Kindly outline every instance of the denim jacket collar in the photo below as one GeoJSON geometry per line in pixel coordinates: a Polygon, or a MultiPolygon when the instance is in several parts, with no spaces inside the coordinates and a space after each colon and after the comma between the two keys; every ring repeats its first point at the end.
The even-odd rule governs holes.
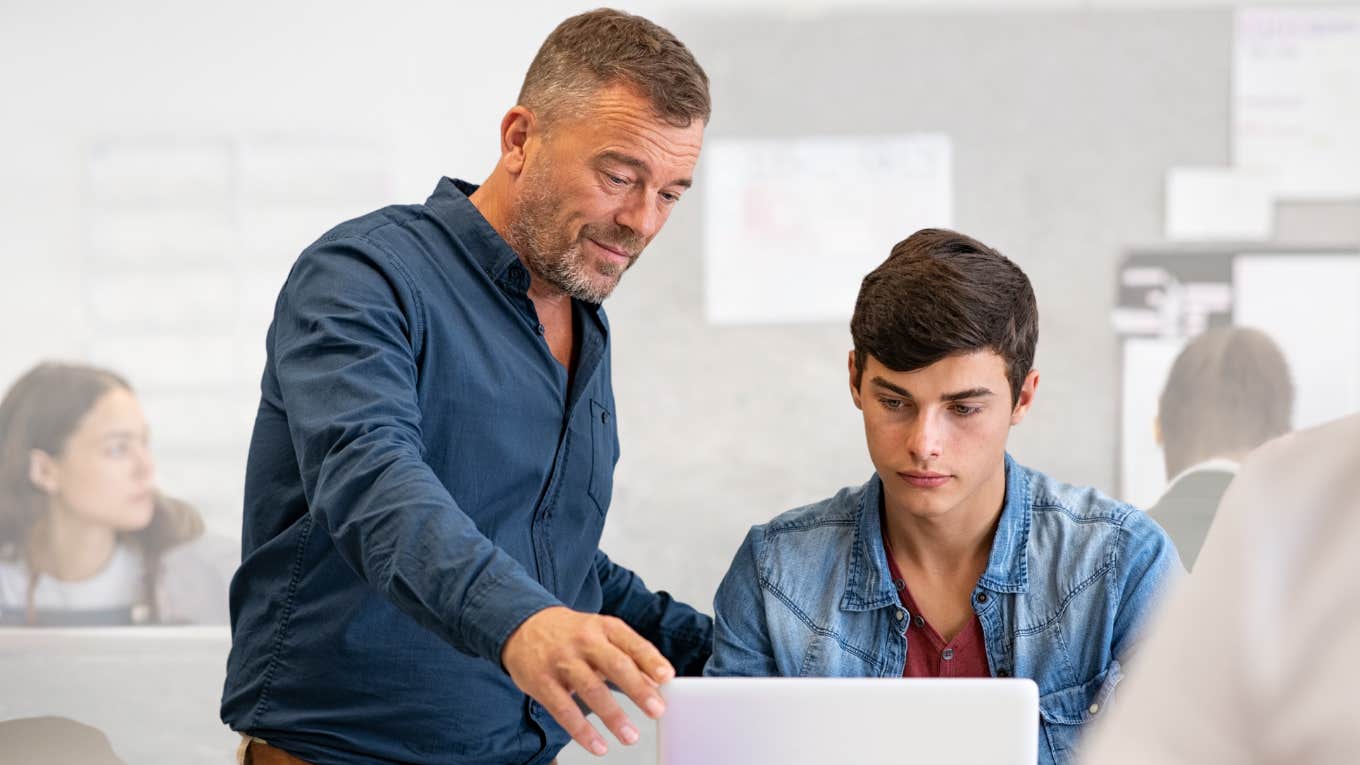
{"type": "MultiPolygon", "coordinates": [[[[875,474],[866,485],[861,497],[855,535],[848,561],[849,569],[846,588],[839,607],[846,611],[868,611],[899,603],[898,594],[892,582],[882,539],[881,513],[882,495],[882,480],[875,474]]],[[[1024,592],[1028,589],[1027,550],[1031,518],[1030,488],[1027,471],[1017,466],[1010,455],[1005,454],[1006,494],[987,567],[979,581],[980,585],[995,592],[1016,593],[1024,592]]]]}
{"type": "Polygon", "coordinates": [[[1015,463],[1008,452],[1005,457],[1006,481],[1006,496],[991,550],[988,565],[979,581],[980,585],[995,592],[1022,593],[1028,590],[1028,556],[1029,538],[1032,515],[1032,501],[1029,471],[1015,463]]]}

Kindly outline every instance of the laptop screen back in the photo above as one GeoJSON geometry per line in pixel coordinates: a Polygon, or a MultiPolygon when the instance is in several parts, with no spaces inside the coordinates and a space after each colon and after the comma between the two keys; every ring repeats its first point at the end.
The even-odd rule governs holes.
{"type": "Polygon", "coordinates": [[[675,679],[661,687],[668,709],[658,724],[659,765],[826,765],[831,763],[932,762],[1032,765],[1038,759],[1038,693],[1033,681],[1022,679],[725,678],[675,679]]]}

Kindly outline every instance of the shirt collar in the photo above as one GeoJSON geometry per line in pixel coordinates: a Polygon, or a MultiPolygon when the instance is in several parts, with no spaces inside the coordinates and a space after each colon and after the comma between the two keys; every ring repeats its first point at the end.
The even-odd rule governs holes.
{"type": "MultiPolygon", "coordinates": [[[[892,580],[882,539],[882,529],[879,509],[882,502],[882,481],[875,473],[860,491],[859,517],[848,561],[849,569],[846,588],[840,603],[841,610],[854,611],[873,610],[898,603],[898,595],[892,580]]],[[[987,566],[979,581],[982,586],[997,592],[1019,593],[1028,590],[1027,553],[1031,514],[1030,484],[1028,471],[1014,462],[1010,455],[1005,454],[1006,494],[987,566]]]]}
{"type": "MultiPolygon", "coordinates": [[[[425,204],[430,213],[453,234],[455,238],[465,243],[470,255],[494,281],[520,294],[527,294],[530,278],[529,273],[516,252],[483,216],[469,198],[480,186],[460,179],[442,177],[425,204]]],[[[579,305],[607,331],[606,325],[601,305],[572,300],[579,305]]]]}
{"type": "Polygon", "coordinates": [[[511,283],[526,292],[528,287],[528,271],[521,265],[517,270],[511,267],[521,262],[519,256],[491,225],[468,197],[480,187],[462,180],[442,177],[425,203],[426,209],[459,240],[466,244],[466,250],[493,280],[511,283]]]}
{"type": "Polygon", "coordinates": [[[1169,492],[1173,486],[1191,473],[1207,471],[1225,472],[1234,476],[1238,471],[1240,463],[1225,457],[1216,457],[1193,465],[1183,470],[1170,480],[1165,491],[1169,492]]]}

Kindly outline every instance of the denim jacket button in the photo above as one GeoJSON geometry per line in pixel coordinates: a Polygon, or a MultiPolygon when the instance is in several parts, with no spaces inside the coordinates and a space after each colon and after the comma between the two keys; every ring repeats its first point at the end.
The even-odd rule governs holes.
{"type": "Polygon", "coordinates": [[[986,603],[988,599],[988,595],[984,592],[980,592],[976,594],[976,599],[978,603],[986,603]]]}
{"type": "Polygon", "coordinates": [[[903,621],[906,617],[905,612],[901,610],[897,610],[895,614],[897,621],[903,621]]]}
{"type": "Polygon", "coordinates": [[[1091,715],[1094,715],[1098,714],[1100,708],[1098,704],[1091,704],[1088,710],[1091,715]]]}
{"type": "Polygon", "coordinates": [[[1010,671],[1003,669],[996,671],[996,676],[1000,678],[1006,678],[1010,677],[1010,671]]]}

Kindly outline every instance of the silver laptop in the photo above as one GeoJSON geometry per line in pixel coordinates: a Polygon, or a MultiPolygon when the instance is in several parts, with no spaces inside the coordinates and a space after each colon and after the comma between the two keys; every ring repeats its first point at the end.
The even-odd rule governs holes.
{"type": "Polygon", "coordinates": [[[668,709],[658,724],[658,765],[819,765],[896,762],[1007,765],[1034,765],[1037,759],[1039,713],[1037,686],[1025,679],[740,678],[678,678],[661,687],[668,709]]]}

